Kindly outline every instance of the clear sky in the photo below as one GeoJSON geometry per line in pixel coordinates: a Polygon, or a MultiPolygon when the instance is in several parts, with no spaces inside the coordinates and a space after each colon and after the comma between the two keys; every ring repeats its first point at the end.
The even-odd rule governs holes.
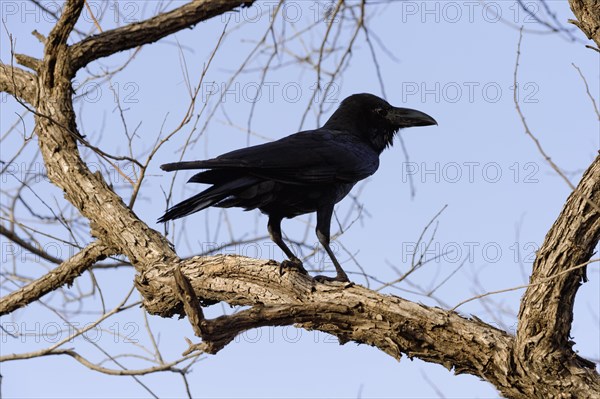
{"type": "MultiPolygon", "coordinates": [[[[599,121],[574,63],[586,77],[592,95],[599,103],[599,54],[585,47],[585,36],[565,21],[573,17],[566,1],[547,1],[556,21],[539,2],[525,2],[535,16],[569,31],[556,33],[523,11],[516,1],[374,1],[366,6],[367,24],[386,93],[382,93],[377,71],[363,31],[358,36],[348,66],[334,83],[321,123],[347,95],[370,91],[395,105],[419,109],[434,117],[440,126],[410,129],[401,132],[410,158],[406,159],[399,142],[381,156],[380,171],[352,191],[364,207],[360,214],[349,197],[337,205],[337,216],[343,226],[353,223],[335,243],[340,259],[355,282],[367,285],[358,265],[379,281],[389,282],[408,270],[420,234],[432,217],[446,205],[427,255],[432,260],[396,288],[388,287],[385,292],[426,304],[449,307],[477,294],[526,284],[534,254],[569,194],[569,187],[549,166],[526,135],[513,103],[513,77],[520,26],[524,26],[519,73],[519,102],[531,128],[547,152],[575,184],[596,155],[600,138],[599,121]],[[431,297],[414,293],[430,291],[454,273],[431,297]],[[410,180],[414,181],[415,195],[411,197],[410,180]]],[[[128,144],[114,95],[117,91],[129,131],[135,131],[135,154],[145,156],[158,136],[176,129],[190,102],[185,80],[195,86],[225,26],[228,33],[205,75],[195,113],[199,118],[196,132],[189,123],[157,153],[134,212],[151,227],[163,230],[155,221],[165,209],[163,190],[168,191],[172,178],[158,168],[161,163],[178,160],[187,135],[195,139],[183,159],[201,159],[296,132],[316,85],[316,69],[292,61],[312,47],[311,59],[315,63],[326,24],[318,21],[326,3],[289,1],[274,25],[274,34],[289,37],[316,23],[314,30],[279,47],[264,81],[260,75],[271,53],[258,54],[237,78],[205,130],[200,134],[226,83],[264,34],[275,2],[259,2],[241,12],[213,19],[141,49],[123,71],[101,86],[89,76],[123,64],[132,51],[98,61],[77,76],[80,98],[76,104],[78,126],[91,142],[112,153],[128,155],[128,144]],[[262,79],[264,88],[254,105],[252,101],[262,79]],[[252,135],[246,134],[250,115],[252,135]]],[[[450,397],[497,398],[494,387],[471,376],[457,376],[443,367],[405,358],[400,362],[371,347],[350,342],[341,346],[329,335],[288,327],[248,331],[216,356],[207,356],[195,364],[188,380],[194,397],[450,397]]],[[[55,356],[0,364],[2,397],[146,397],[149,393],[130,377],[107,376],[87,369],[69,357],[55,356]]],[[[266,216],[234,209],[224,215],[219,209],[202,212],[175,226],[174,242],[180,257],[196,254],[233,239],[242,240],[266,235],[266,216]]],[[[0,319],[1,354],[26,352],[47,347],[66,336],[64,321],[39,303],[0,319]],[[12,338],[7,330],[28,335],[12,338]]],[[[114,355],[130,353],[148,356],[139,346],[152,347],[141,310],[135,308],[108,320],[86,337],[68,343],[96,362],[104,358],[95,343],[114,355]]],[[[35,29],[46,36],[52,26],[52,17],[24,1],[2,1],[1,61],[10,65],[10,33],[16,52],[41,57],[43,48],[30,32],[35,29]]],[[[600,280],[597,264],[588,267],[589,282],[578,291],[572,335],[580,355],[595,360],[600,358],[599,330],[600,280]]],[[[522,289],[467,303],[457,310],[514,332],[522,289]]],[[[175,360],[187,347],[184,337],[195,338],[187,320],[147,318],[165,360],[175,360]]],[[[104,10],[103,29],[153,15],[160,2],[91,2],[91,10],[104,10]]],[[[128,268],[95,271],[108,310],[117,305],[132,286],[134,271],[128,268]]],[[[2,236],[2,274],[14,271],[31,278],[43,275],[49,266],[23,254],[10,255],[14,247],[2,236]]],[[[180,375],[160,372],[139,379],[161,398],[186,395],[180,375]]],[[[283,222],[286,237],[314,246],[313,216],[283,222]]],[[[224,252],[282,260],[284,255],[269,241],[228,247],[224,252]]],[[[2,140],[0,159],[7,162],[34,128],[29,114],[17,131],[2,140]]],[[[17,159],[15,171],[1,176],[4,190],[17,184],[35,153],[35,139],[17,159]]],[[[22,107],[2,93],[0,131],[3,135],[17,120],[22,107]]],[[[70,316],[80,327],[97,319],[101,304],[99,293],[83,302],[86,312],[70,316]]],[[[65,206],[61,191],[39,178],[34,188],[47,203],[65,206]]],[[[199,188],[184,186],[188,173],[177,176],[174,201],[181,201],[199,188]]],[[[124,196],[131,194],[126,181],[111,170],[103,171],[124,196]]],[[[44,302],[76,312],[77,304],[63,304],[65,297],[58,293],[44,297],[44,302]]],[[[50,239],[45,243],[61,257],[67,257],[71,247],[50,239]]],[[[91,291],[90,275],[86,273],[70,291],[91,291]]],[[[344,51],[325,59],[323,73],[330,72],[344,51]]],[[[85,32],[93,28],[87,10],[77,27],[85,32]]],[[[126,358],[127,367],[149,367],[150,362],[126,358]]],[[[234,310],[217,304],[207,312],[212,316],[234,310]]],[[[312,110],[302,127],[306,129],[318,126],[312,110]]],[[[99,166],[96,156],[84,150],[85,160],[99,166]]],[[[306,260],[313,267],[320,267],[322,255],[306,260]]],[[[64,230],[52,226],[52,233],[69,240],[64,230]]],[[[353,31],[351,23],[340,34],[347,40],[353,31]]],[[[32,194],[30,204],[45,209],[32,194]]],[[[167,10],[184,3],[166,3],[167,10]]],[[[3,282],[2,295],[12,286],[3,282]]],[[[372,289],[382,285],[370,279],[372,289]]],[[[46,2],[49,9],[61,3],[46,2]]]]}

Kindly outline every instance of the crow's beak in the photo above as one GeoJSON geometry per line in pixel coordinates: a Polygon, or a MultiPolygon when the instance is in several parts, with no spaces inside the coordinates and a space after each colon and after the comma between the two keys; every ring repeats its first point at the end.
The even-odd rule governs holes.
{"type": "Polygon", "coordinates": [[[406,108],[392,108],[388,113],[387,117],[389,120],[400,128],[413,127],[418,126],[422,126],[437,125],[436,120],[430,116],[420,111],[412,109],[406,108]]]}

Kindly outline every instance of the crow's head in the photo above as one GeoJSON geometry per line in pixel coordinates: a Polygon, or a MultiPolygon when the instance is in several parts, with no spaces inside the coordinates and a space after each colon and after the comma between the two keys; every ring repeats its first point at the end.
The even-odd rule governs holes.
{"type": "Polygon", "coordinates": [[[436,121],[430,116],[414,109],[394,107],[384,100],[372,94],[363,93],[353,95],[343,100],[339,107],[325,124],[324,128],[349,131],[360,136],[371,144],[376,151],[381,152],[387,147],[392,145],[394,135],[399,129],[418,126],[438,125],[436,121]]]}

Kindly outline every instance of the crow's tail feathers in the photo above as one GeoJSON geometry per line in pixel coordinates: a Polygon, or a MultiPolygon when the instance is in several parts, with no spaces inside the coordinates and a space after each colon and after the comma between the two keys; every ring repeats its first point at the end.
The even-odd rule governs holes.
{"type": "Polygon", "coordinates": [[[196,169],[235,169],[246,168],[247,166],[244,162],[237,159],[220,159],[219,158],[206,160],[192,161],[169,163],[161,165],[161,169],[165,171],[185,170],[196,169]]]}
{"type": "Polygon", "coordinates": [[[164,215],[157,220],[161,223],[180,218],[202,210],[214,204],[224,198],[206,198],[203,192],[198,194],[179,203],[168,209],[164,215]]]}
{"type": "Polygon", "coordinates": [[[187,199],[179,203],[168,209],[164,215],[158,219],[159,223],[180,218],[202,210],[219,203],[227,198],[252,185],[257,183],[258,179],[250,177],[244,177],[218,185],[214,185],[206,190],[187,199]]]}
{"type": "Polygon", "coordinates": [[[169,163],[161,165],[160,168],[165,171],[185,170],[192,169],[203,169],[211,167],[206,161],[188,161],[186,162],[181,162],[169,163]]]}

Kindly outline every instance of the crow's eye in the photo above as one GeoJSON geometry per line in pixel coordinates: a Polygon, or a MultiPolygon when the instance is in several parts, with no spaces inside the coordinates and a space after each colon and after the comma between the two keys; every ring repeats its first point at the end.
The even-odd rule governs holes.
{"type": "Polygon", "coordinates": [[[387,111],[385,109],[381,108],[376,108],[375,111],[376,114],[380,116],[385,117],[387,113],[387,111]]]}

